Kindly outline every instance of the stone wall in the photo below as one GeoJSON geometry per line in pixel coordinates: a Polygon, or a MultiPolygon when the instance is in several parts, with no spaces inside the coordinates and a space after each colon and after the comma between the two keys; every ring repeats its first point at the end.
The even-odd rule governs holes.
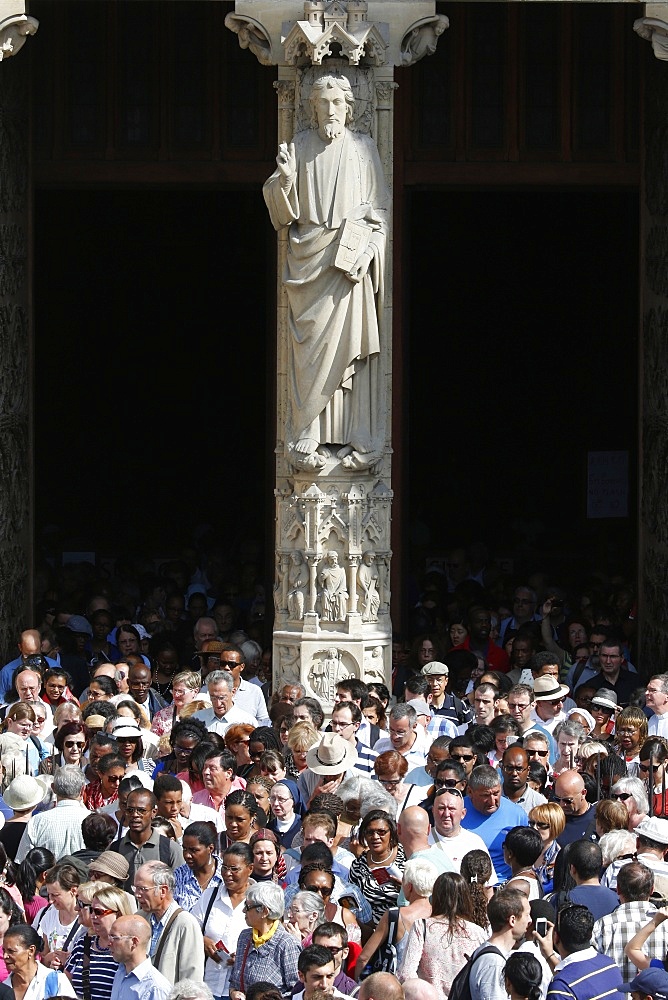
{"type": "Polygon", "coordinates": [[[29,59],[24,54],[0,61],[0,655],[15,647],[17,632],[26,627],[31,559],[31,483],[32,455],[30,421],[30,372],[31,364],[29,292],[29,204],[30,200],[28,107],[29,103],[29,59]]]}
{"type": "Polygon", "coordinates": [[[644,158],[641,197],[641,305],[642,334],[641,349],[641,491],[640,556],[641,582],[641,653],[639,661],[644,671],[655,672],[668,670],[668,64],[656,59],[648,46],[643,56],[645,62],[644,147],[644,158]]]}

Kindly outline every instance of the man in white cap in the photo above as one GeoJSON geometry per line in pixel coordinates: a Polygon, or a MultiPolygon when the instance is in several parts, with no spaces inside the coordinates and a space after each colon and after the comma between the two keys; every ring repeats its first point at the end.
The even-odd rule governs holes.
{"type": "Polygon", "coordinates": [[[566,720],[567,716],[563,709],[564,700],[569,694],[569,688],[550,675],[537,677],[534,683],[535,708],[533,714],[533,721],[545,729],[552,735],[557,725],[566,720]]]}
{"type": "Polygon", "coordinates": [[[308,805],[315,795],[323,793],[334,793],[345,779],[356,775],[354,768],[357,762],[356,748],[336,733],[324,733],[321,742],[309,750],[306,757],[307,768],[299,776],[298,787],[308,805]]]}

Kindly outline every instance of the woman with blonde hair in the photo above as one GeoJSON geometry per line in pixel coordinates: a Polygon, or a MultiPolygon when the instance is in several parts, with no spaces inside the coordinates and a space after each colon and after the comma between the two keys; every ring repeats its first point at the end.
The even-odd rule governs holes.
{"type": "Polygon", "coordinates": [[[287,744],[292,752],[292,758],[299,774],[307,769],[306,755],[309,750],[320,742],[321,736],[315,729],[313,725],[306,721],[302,721],[295,724],[291,729],[288,736],[287,744]]]}
{"type": "Polygon", "coordinates": [[[93,931],[81,936],[74,945],[65,968],[77,995],[85,1000],[111,1000],[113,983],[118,964],[111,955],[109,937],[112,926],[118,917],[132,915],[129,896],[121,889],[101,883],[87,883],[96,886],[90,904],[85,903],[80,909],[80,915],[86,910],[93,931]]]}
{"type": "Polygon", "coordinates": [[[542,885],[544,894],[552,891],[554,879],[554,870],[556,859],[560,849],[557,839],[565,828],[566,822],[565,815],[561,806],[554,802],[548,802],[532,808],[528,815],[530,826],[537,830],[541,837],[543,844],[543,850],[533,867],[542,885]]]}
{"type": "Polygon", "coordinates": [[[194,701],[202,686],[201,675],[197,672],[186,669],[175,674],[172,680],[172,704],[160,709],[154,716],[150,727],[152,732],[161,737],[169,734],[174,723],[180,718],[180,714],[184,707],[194,701]]]}

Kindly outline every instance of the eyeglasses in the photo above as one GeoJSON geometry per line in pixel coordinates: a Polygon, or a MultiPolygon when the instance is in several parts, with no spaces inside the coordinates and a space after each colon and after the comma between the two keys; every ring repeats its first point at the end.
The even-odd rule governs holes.
{"type": "Polygon", "coordinates": [[[108,940],[112,942],[120,941],[120,940],[133,938],[133,935],[118,935],[108,934],[108,940]]]}
{"type": "Polygon", "coordinates": [[[334,957],[345,950],[344,946],[335,947],[337,946],[324,946],[330,953],[334,957]]]}
{"type": "Polygon", "coordinates": [[[639,770],[643,772],[649,772],[651,767],[655,772],[661,765],[655,762],[651,764],[643,764],[641,761],[638,766],[639,770]]]}
{"type": "Polygon", "coordinates": [[[554,797],[554,801],[568,805],[572,805],[574,799],[571,797],[560,797],[556,795],[554,797]]]}
{"type": "Polygon", "coordinates": [[[253,910],[260,911],[264,908],[264,904],[248,904],[244,903],[243,908],[243,912],[245,913],[249,912],[253,910]]]}
{"type": "Polygon", "coordinates": [[[526,765],[520,765],[518,764],[514,765],[502,763],[502,767],[503,771],[520,773],[528,768],[526,765]]]}
{"type": "Polygon", "coordinates": [[[402,783],[402,779],[393,780],[378,778],[379,783],[384,787],[389,789],[391,788],[393,789],[398,787],[402,783]]]}
{"type": "Polygon", "coordinates": [[[113,914],[119,912],[113,909],[96,907],[90,906],[91,914],[96,917],[99,918],[113,914]]]}
{"type": "Polygon", "coordinates": [[[222,695],[216,695],[209,692],[209,697],[212,702],[221,702],[226,700],[230,695],[230,691],[222,695]]]}
{"type": "Polygon", "coordinates": [[[237,873],[242,871],[244,869],[241,867],[236,867],[228,866],[224,864],[221,864],[220,869],[221,871],[231,873],[237,873]]]}
{"type": "Polygon", "coordinates": [[[458,784],[457,779],[435,779],[434,784],[435,788],[439,789],[446,788],[450,789],[457,788],[458,784]]]}
{"type": "Polygon", "coordinates": [[[317,893],[323,896],[331,895],[333,888],[318,886],[308,885],[304,885],[303,888],[304,891],[309,891],[317,893]]]}
{"type": "Polygon", "coordinates": [[[193,748],[189,748],[178,745],[175,745],[174,748],[175,753],[182,756],[190,756],[193,752],[193,748]]]}
{"type": "Polygon", "coordinates": [[[523,704],[515,703],[511,704],[510,702],[508,706],[510,711],[524,711],[529,707],[530,703],[523,704]]]}
{"type": "Polygon", "coordinates": [[[336,721],[332,720],[331,725],[332,730],[343,730],[353,725],[353,722],[346,722],[336,721]]]}
{"type": "Polygon", "coordinates": [[[391,832],[389,828],[385,829],[372,828],[367,830],[365,834],[367,838],[372,837],[384,837],[389,836],[391,832]]]}
{"type": "Polygon", "coordinates": [[[612,799],[625,801],[632,797],[631,793],[627,793],[623,792],[624,793],[612,793],[612,799]]]}
{"type": "Polygon", "coordinates": [[[530,757],[533,756],[538,756],[542,758],[549,756],[549,749],[541,750],[525,748],[527,753],[530,757]]]}
{"type": "Polygon", "coordinates": [[[79,910],[91,909],[92,903],[81,900],[77,900],[76,905],[79,910]]]}
{"type": "Polygon", "coordinates": [[[455,761],[461,762],[465,762],[467,763],[472,761],[475,759],[475,755],[460,755],[456,756],[451,754],[451,759],[455,761]]]}
{"type": "Polygon", "coordinates": [[[116,784],[121,782],[123,780],[123,776],[116,776],[108,774],[103,776],[107,782],[116,784]]]}
{"type": "Polygon", "coordinates": [[[76,748],[85,748],[85,742],[65,742],[64,747],[69,749],[76,748]]]}
{"type": "Polygon", "coordinates": [[[153,810],[147,808],[126,806],[125,812],[130,815],[134,814],[141,815],[145,815],[153,810]]]}
{"type": "Polygon", "coordinates": [[[538,829],[543,830],[547,830],[551,827],[549,823],[544,823],[534,820],[529,820],[529,826],[538,829]]]}

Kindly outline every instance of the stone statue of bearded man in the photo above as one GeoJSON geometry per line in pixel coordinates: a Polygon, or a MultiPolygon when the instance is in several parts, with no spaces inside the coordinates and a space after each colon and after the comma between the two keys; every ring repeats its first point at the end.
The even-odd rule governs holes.
{"type": "Polygon", "coordinates": [[[288,382],[290,405],[287,433],[288,447],[295,463],[307,468],[322,468],[333,445],[338,458],[351,469],[368,465],[368,456],[383,447],[379,430],[379,360],[382,323],[382,287],[390,198],[376,146],[371,137],[345,127],[352,117],[354,101],[351,85],[345,76],[325,75],[315,81],[310,96],[313,113],[312,127],[296,134],[291,144],[280,144],[276,170],[264,185],[264,195],[275,230],[289,227],[285,284],[289,308],[289,349],[288,382]],[[348,263],[342,268],[341,239],[345,239],[348,263]]]}

